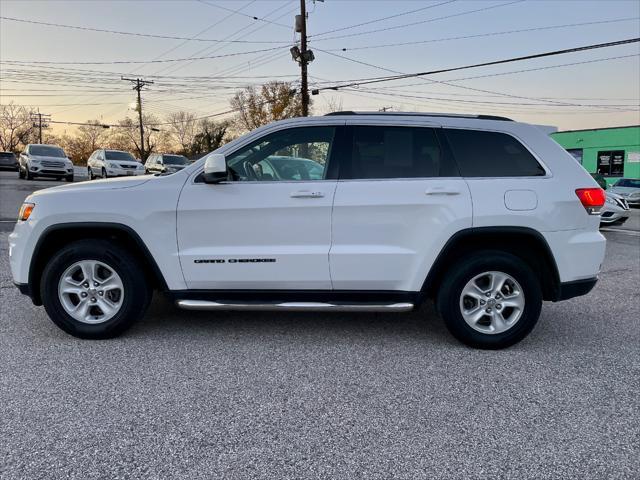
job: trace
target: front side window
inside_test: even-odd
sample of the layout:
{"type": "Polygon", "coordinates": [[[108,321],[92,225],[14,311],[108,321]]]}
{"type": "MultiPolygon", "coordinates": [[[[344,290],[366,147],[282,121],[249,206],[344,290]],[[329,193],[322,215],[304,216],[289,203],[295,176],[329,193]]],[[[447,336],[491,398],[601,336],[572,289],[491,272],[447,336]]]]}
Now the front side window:
{"type": "Polygon", "coordinates": [[[268,135],[228,156],[227,163],[233,181],[300,181],[321,180],[325,178],[327,167],[335,137],[335,127],[303,127],[281,131],[268,135]]]}
{"type": "Polygon", "coordinates": [[[446,161],[434,130],[430,128],[386,126],[354,126],[353,131],[353,138],[351,148],[351,160],[341,167],[340,177],[344,179],[376,179],[417,178],[447,176],[457,176],[456,172],[451,170],[454,165],[446,161]]]}
{"type": "Polygon", "coordinates": [[[544,176],[546,172],[543,168],[528,150],[516,139],[510,135],[498,132],[482,131],[459,129],[445,129],[446,135],[461,173],[462,177],[513,177],[544,176]]]}
{"type": "Polygon", "coordinates": [[[625,151],[599,151],[597,154],[597,173],[606,176],[622,176],[624,169],[624,161],[625,151]]]}

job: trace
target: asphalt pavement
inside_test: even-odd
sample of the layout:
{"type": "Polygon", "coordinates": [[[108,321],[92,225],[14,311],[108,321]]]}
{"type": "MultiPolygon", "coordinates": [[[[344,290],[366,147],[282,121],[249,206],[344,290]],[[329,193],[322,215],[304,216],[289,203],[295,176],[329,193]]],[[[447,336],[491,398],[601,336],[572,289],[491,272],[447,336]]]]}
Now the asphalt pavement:
{"type": "Polygon", "coordinates": [[[461,345],[449,335],[430,304],[409,314],[228,313],[185,312],[156,296],[146,317],[123,337],[107,341],[81,341],[65,334],[11,285],[6,239],[21,200],[33,189],[58,183],[15,181],[10,173],[0,175],[0,257],[0,479],[184,478],[189,479],[232,478],[335,478],[400,479],[433,478],[640,479],[640,296],[640,234],[631,226],[604,232],[609,242],[600,282],[590,295],[559,303],[545,303],[539,324],[525,341],[504,351],[477,351],[461,345]]]}

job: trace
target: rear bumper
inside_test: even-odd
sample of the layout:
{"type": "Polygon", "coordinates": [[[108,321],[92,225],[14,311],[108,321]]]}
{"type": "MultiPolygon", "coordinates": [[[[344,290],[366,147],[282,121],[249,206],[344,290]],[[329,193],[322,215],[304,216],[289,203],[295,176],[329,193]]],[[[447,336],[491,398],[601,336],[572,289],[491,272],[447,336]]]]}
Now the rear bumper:
{"type": "Polygon", "coordinates": [[[557,297],[554,301],[561,301],[588,294],[595,286],[598,280],[597,278],[591,278],[569,282],[565,282],[560,284],[557,297]]]}

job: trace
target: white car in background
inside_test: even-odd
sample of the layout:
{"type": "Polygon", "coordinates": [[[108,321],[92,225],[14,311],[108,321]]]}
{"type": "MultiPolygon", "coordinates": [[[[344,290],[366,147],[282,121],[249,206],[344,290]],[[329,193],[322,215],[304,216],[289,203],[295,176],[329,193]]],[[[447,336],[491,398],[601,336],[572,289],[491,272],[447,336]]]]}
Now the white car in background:
{"type": "Polygon", "coordinates": [[[145,175],[145,170],[143,164],[137,160],[128,152],[117,150],[110,150],[100,149],[93,152],[87,162],[88,177],[91,180],[98,177],[104,178],[126,176],[145,175]]]}
{"type": "Polygon", "coordinates": [[[20,155],[18,168],[19,178],[30,180],[36,177],[52,177],[60,179],[65,179],[69,182],[73,182],[74,178],[74,171],[73,164],[66,155],[63,149],[56,145],[36,144],[28,144],[20,155]]]}
{"type": "Polygon", "coordinates": [[[634,178],[621,178],[612,185],[608,191],[623,197],[630,206],[640,206],[640,179],[634,178]]]}

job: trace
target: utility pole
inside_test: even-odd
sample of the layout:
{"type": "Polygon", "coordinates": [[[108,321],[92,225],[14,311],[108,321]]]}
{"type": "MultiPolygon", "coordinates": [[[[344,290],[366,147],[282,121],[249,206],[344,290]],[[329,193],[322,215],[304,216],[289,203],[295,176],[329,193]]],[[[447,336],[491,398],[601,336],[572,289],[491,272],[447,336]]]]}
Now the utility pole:
{"type": "Polygon", "coordinates": [[[50,114],[44,114],[39,112],[31,113],[31,119],[33,123],[33,127],[38,129],[38,143],[42,144],[42,128],[48,128],[49,124],[48,122],[52,119],[50,114]]]}
{"type": "Polygon", "coordinates": [[[146,85],[150,85],[154,83],[153,81],[149,81],[138,78],[134,79],[122,77],[120,79],[134,83],[133,89],[137,91],[137,107],[139,119],[140,141],[140,147],[141,161],[144,162],[145,160],[144,143],[144,132],[142,110],[141,91],[146,85]]]}
{"type": "Polygon", "coordinates": [[[299,63],[301,70],[301,89],[302,111],[302,116],[308,116],[309,112],[308,70],[308,64],[314,60],[314,55],[312,51],[307,49],[307,17],[305,0],[300,0],[300,14],[296,16],[295,29],[301,36],[300,43],[300,47],[295,46],[290,49],[293,59],[299,63]]]}

